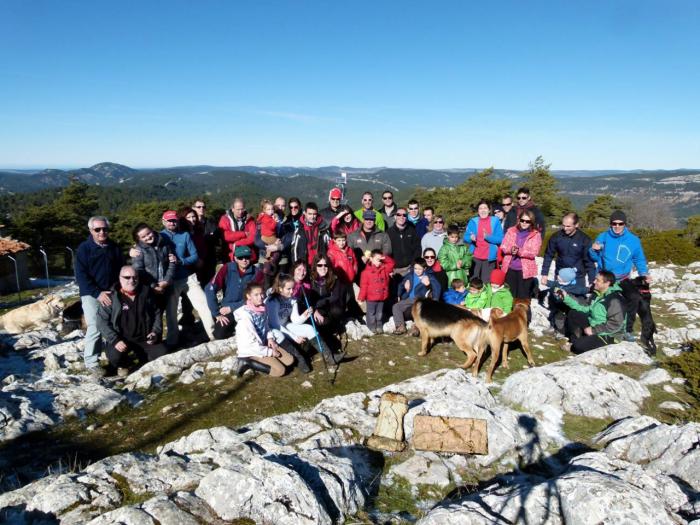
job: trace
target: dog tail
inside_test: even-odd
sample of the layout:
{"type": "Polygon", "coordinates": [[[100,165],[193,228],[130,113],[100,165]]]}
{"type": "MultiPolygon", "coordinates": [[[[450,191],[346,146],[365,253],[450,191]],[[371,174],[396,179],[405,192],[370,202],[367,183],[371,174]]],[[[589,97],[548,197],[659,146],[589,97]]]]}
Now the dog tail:
{"type": "Polygon", "coordinates": [[[419,298],[415,301],[411,311],[414,323],[420,324],[421,320],[422,320],[421,313],[423,301],[423,298],[419,298]]]}

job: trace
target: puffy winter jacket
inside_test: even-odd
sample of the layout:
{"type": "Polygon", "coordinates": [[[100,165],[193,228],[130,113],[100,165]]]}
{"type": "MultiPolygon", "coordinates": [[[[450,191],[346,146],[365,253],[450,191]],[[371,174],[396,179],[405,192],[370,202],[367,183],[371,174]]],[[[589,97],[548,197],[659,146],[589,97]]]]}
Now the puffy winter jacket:
{"type": "MultiPolygon", "coordinates": [[[[536,230],[531,230],[523,245],[518,252],[518,256],[521,260],[522,264],[522,275],[525,279],[537,276],[537,265],[535,259],[539,252],[542,240],[540,233],[536,230]]],[[[501,270],[506,273],[513,259],[511,252],[512,247],[516,245],[517,226],[509,229],[504,236],[501,246],[501,250],[504,256],[501,270]]]]}
{"type": "Polygon", "coordinates": [[[272,356],[272,350],[268,345],[268,340],[274,339],[274,334],[270,329],[267,316],[267,312],[258,313],[250,311],[245,305],[238,308],[234,311],[234,318],[236,322],[236,330],[235,334],[236,342],[236,353],[238,357],[268,357],[272,356]],[[261,327],[260,331],[257,326],[261,327]]]}
{"type": "Polygon", "coordinates": [[[138,271],[142,283],[152,287],[157,286],[158,282],[165,281],[172,284],[175,274],[176,264],[169,261],[169,257],[171,253],[171,247],[169,243],[164,242],[162,238],[156,234],[154,244],[150,245],[146,243],[139,242],[137,247],[140,251],[140,255],[132,259],[132,266],[138,271]]]}
{"type": "Polygon", "coordinates": [[[219,219],[219,227],[222,233],[223,238],[228,251],[228,256],[227,260],[234,261],[235,246],[250,246],[252,253],[251,261],[254,262],[258,259],[255,247],[256,230],[257,230],[255,221],[251,216],[245,215],[240,221],[234,218],[230,209],[219,219]]]}
{"type": "Polygon", "coordinates": [[[393,259],[389,256],[385,256],[383,263],[378,267],[372,264],[368,264],[361,274],[360,281],[360,291],[358,297],[358,301],[384,301],[389,298],[391,281],[391,274],[395,266],[393,259]]]}
{"type": "Polygon", "coordinates": [[[596,270],[594,262],[590,255],[589,250],[591,246],[591,239],[582,231],[577,229],[573,236],[565,235],[564,231],[560,230],[550,237],[545,251],[543,263],[540,274],[547,277],[552,262],[556,255],[555,276],[558,275],[559,270],[563,268],[576,268],[577,272],[577,280],[584,283],[584,278],[588,276],[588,282],[592,283],[596,274],[596,270]]]}
{"type": "Polygon", "coordinates": [[[513,303],[513,296],[507,284],[494,291],[491,287],[491,297],[488,306],[492,308],[500,308],[506,315],[512,311],[513,303]]]}
{"type": "Polygon", "coordinates": [[[600,269],[611,271],[618,281],[628,277],[634,265],[640,275],[647,275],[648,270],[647,263],[639,238],[626,228],[618,235],[610,229],[599,234],[595,241],[603,246],[601,250],[595,251],[591,246],[589,253],[600,269]]]}
{"type": "MultiPolygon", "coordinates": [[[[490,219],[491,233],[484,238],[489,244],[489,252],[488,261],[496,261],[498,248],[503,239],[503,232],[500,221],[497,217],[493,216],[490,219]]],[[[471,235],[478,236],[478,231],[479,217],[477,216],[468,221],[463,240],[469,247],[469,253],[473,254],[476,247],[476,243],[471,241],[471,235]]]]}
{"type": "Polygon", "coordinates": [[[459,279],[463,280],[465,284],[468,284],[469,269],[472,264],[472,257],[467,246],[454,244],[445,239],[442,248],[439,250],[438,257],[440,264],[447,274],[448,278],[448,286],[455,279],[459,279]],[[458,260],[462,262],[461,268],[456,267],[458,260]]]}
{"type": "Polygon", "coordinates": [[[327,253],[330,263],[337,277],[346,284],[351,284],[355,279],[358,269],[357,259],[352,249],[347,244],[344,250],[340,250],[334,242],[330,242],[328,248],[327,253]]]}

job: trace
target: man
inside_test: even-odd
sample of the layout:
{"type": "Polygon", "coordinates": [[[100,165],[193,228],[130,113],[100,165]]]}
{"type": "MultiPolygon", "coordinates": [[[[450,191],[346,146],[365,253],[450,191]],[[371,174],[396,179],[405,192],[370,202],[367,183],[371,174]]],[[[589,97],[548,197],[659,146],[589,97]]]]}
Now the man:
{"type": "Polygon", "coordinates": [[[434,217],[434,208],[429,206],[430,207],[425,207],[423,211],[423,216],[425,220],[426,220],[428,225],[430,225],[434,217]]]}
{"type": "Polygon", "coordinates": [[[421,256],[421,242],[418,237],[415,227],[407,219],[407,212],[406,208],[399,207],[395,215],[395,224],[388,229],[387,233],[391,242],[391,247],[392,257],[395,263],[394,272],[402,277],[408,272],[415,259],[421,256]]]}
{"type": "Polygon", "coordinates": [[[376,212],[373,207],[373,196],[371,192],[364,192],[362,198],[362,208],[355,211],[355,215],[361,222],[363,219],[363,213],[366,211],[371,211],[375,212],[376,219],[375,220],[375,228],[383,232],[386,228],[384,218],[381,213],[376,212]]]}
{"type": "Polygon", "coordinates": [[[341,211],[342,190],[336,187],[330,190],[328,199],[329,205],[320,211],[321,216],[329,226],[334,217],[341,211]]]}
{"type": "MultiPolygon", "coordinates": [[[[626,311],[627,315],[625,331],[623,339],[627,341],[635,341],[633,330],[635,319],[640,307],[641,297],[637,288],[630,279],[630,275],[634,266],[640,276],[644,277],[647,283],[651,283],[651,278],[648,274],[647,263],[640,239],[626,228],[626,214],[619,209],[611,213],[609,230],[600,233],[593,243],[589,251],[590,256],[599,268],[611,272],[619,283],[626,302],[626,311]]],[[[653,322],[651,311],[642,321],[653,322]]],[[[649,341],[642,340],[643,345],[649,349],[649,341]]]]}
{"type": "Polygon", "coordinates": [[[176,257],[176,267],[172,285],[168,291],[166,299],[167,336],[166,343],[171,349],[177,345],[179,337],[179,329],[177,317],[180,296],[185,293],[196,311],[210,340],[213,340],[213,334],[214,322],[207,305],[206,298],[195,273],[190,270],[197,262],[200,257],[189,233],[179,230],[179,221],[177,212],[169,210],[162,215],[162,221],[164,228],[161,232],[161,238],[170,244],[171,251],[176,257]]]}
{"type": "Polygon", "coordinates": [[[517,201],[516,216],[519,217],[522,212],[529,209],[534,215],[535,219],[535,228],[544,235],[545,223],[544,215],[531,199],[529,187],[521,187],[517,192],[517,201]]]}
{"type": "Polygon", "coordinates": [[[562,218],[561,229],[550,237],[545,251],[540,280],[542,285],[547,285],[549,272],[552,261],[556,258],[555,271],[555,279],[562,268],[576,268],[576,280],[582,284],[587,277],[589,285],[593,283],[596,272],[595,265],[589,253],[591,245],[591,238],[579,229],[579,218],[577,214],[572,212],[567,214],[562,218]]]}
{"type": "Polygon", "coordinates": [[[203,262],[203,266],[196,272],[201,286],[205,286],[211,279],[214,275],[217,262],[216,252],[221,240],[221,232],[218,227],[218,222],[213,218],[206,215],[207,206],[203,199],[196,199],[192,206],[197,215],[204,234],[204,245],[207,251],[203,254],[199,254],[203,262]]]}
{"type": "Polygon", "coordinates": [[[408,203],[408,214],[407,218],[410,223],[414,225],[419,239],[423,237],[427,231],[429,223],[425,218],[421,216],[419,204],[417,200],[411,199],[408,203]]]}
{"type": "Polygon", "coordinates": [[[329,241],[330,243],[329,225],[319,214],[317,205],[313,202],[308,202],[305,207],[304,213],[301,217],[295,230],[292,239],[290,249],[291,252],[292,264],[298,260],[305,260],[307,264],[311,265],[317,253],[325,254],[329,241]]]}
{"type": "Polygon", "coordinates": [[[79,246],[76,255],[75,275],[79,286],[81,303],[87,327],[83,353],[85,366],[89,373],[95,377],[102,377],[105,373],[99,366],[99,356],[102,350],[102,342],[97,325],[98,310],[100,306],[109,306],[112,301],[112,287],[118,280],[120,268],[124,265],[124,257],[117,244],[109,239],[109,220],[103,216],[92,216],[88,222],[90,237],[79,246]]]}
{"type": "Polygon", "coordinates": [[[251,281],[260,284],[264,281],[264,274],[255,268],[251,262],[252,250],[247,246],[238,246],[234,252],[234,260],[222,266],[210,283],[205,288],[206,298],[211,316],[216,319],[213,333],[215,339],[225,339],[231,337],[235,331],[234,311],[245,303],[244,290],[251,281]],[[217,298],[218,290],[223,290],[223,298],[220,307],[217,298]]]}
{"type": "Polygon", "coordinates": [[[252,258],[254,263],[256,259],[256,254],[253,249],[256,233],[256,225],[253,217],[248,216],[243,198],[235,198],[232,203],[231,208],[220,218],[219,227],[223,235],[225,246],[227,247],[225,261],[233,261],[235,247],[240,246],[247,246],[251,248],[252,258]]]}
{"type": "Polygon", "coordinates": [[[507,231],[511,227],[517,225],[518,218],[516,210],[513,204],[513,199],[511,194],[505,194],[502,199],[501,204],[504,214],[504,218],[502,224],[503,232],[507,231]]]}
{"type": "Polygon", "coordinates": [[[129,353],[133,352],[138,357],[140,365],[167,354],[167,348],[160,341],[162,334],[162,311],[158,304],[158,300],[150,287],[139,282],[138,272],[133,266],[125,265],[120,269],[118,282],[112,287],[111,302],[106,305],[101,305],[98,311],[97,324],[100,333],[107,343],[106,353],[111,367],[121,375],[129,365],[129,353]]]}
{"type": "Polygon", "coordinates": [[[273,205],[276,214],[279,220],[279,222],[283,222],[285,218],[286,210],[286,201],[284,197],[278,196],[275,200],[273,205]]]}
{"type": "Polygon", "coordinates": [[[577,354],[603,346],[614,343],[616,335],[620,335],[624,330],[625,307],[621,290],[615,281],[615,277],[611,271],[601,270],[594,280],[595,295],[589,305],[580,304],[563,290],[558,291],[565,305],[570,308],[566,318],[566,331],[572,342],[571,351],[577,354]]]}
{"type": "Polygon", "coordinates": [[[388,190],[385,190],[382,195],[382,201],[383,205],[378,210],[382,216],[385,222],[387,228],[393,226],[394,222],[394,217],[397,211],[397,206],[394,201],[394,197],[392,192],[388,190]]]}
{"type": "Polygon", "coordinates": [[[358,272],[362,271],[368,262],[372,251],[376,249],[380,249],[384,255],[391,255],[392,251],[390,238],[384,231],[380,231],[376,226],[376,219],[379,214],[372,210],[364,210],[362,217],[362,227],[349,235],[348,240],[348,244],[355,252],[359,267],[358,272]]]}

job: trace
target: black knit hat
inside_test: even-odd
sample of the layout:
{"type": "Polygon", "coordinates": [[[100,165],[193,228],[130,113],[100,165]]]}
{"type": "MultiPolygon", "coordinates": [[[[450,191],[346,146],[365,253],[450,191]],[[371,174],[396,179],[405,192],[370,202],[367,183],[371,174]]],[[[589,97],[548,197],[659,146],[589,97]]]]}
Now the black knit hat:
{"type": "Polygon", "coordinates": [[[627,222],[625,213],[623,211],[619,210],[615,210],[611,215],[610,220],[611,223],[616,221],[620,221],[624,223],[626,223],[627,222]]]}

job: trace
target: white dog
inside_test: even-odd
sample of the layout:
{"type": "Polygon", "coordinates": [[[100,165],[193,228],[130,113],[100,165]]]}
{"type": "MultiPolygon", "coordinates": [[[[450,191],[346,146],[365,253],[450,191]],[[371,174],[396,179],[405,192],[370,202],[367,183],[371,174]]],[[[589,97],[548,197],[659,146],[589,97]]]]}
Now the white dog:
{"type": "Polygon", "coordinates": [[[20,334],[27,331],[35,330],[44,328],[48,326],[53,322],[59,320],[59,316],[65,306],[61,298],[54,295],[50,295],[34,303],[14,309],[0,317],[0,330],[10,334],[20,334]]]}

